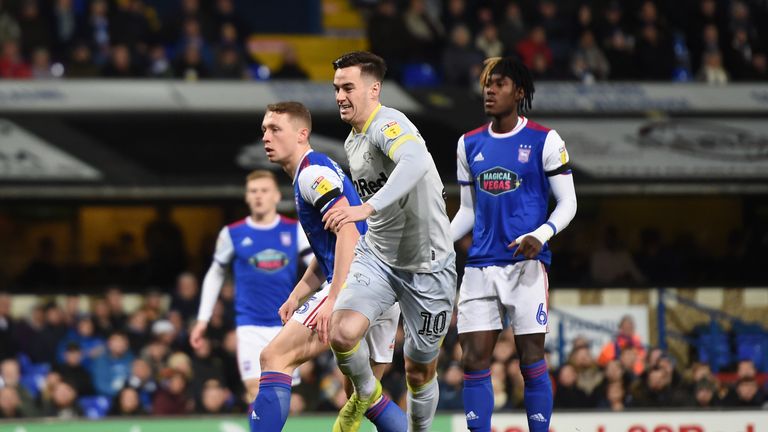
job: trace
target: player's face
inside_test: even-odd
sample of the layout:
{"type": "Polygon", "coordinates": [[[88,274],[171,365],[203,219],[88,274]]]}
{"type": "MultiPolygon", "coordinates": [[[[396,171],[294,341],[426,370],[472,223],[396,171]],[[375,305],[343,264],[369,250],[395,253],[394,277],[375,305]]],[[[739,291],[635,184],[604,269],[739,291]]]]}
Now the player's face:
{"type": "Polygon", "coordinates": [[[246,187],[246,194],[245,199],[250,209],[252,215],[257,216],[266,215],[275,211],[280,200],[280,193],[274,181],[269,178],[259,178],[248,181],[246,187]]]}
{"type": "Polygon", "coordinates": [[[341,119],[345,122],[354,125],[363,125],[367,120],[367,116],[373,108],[373,105],[378,103],[378,91],[380,84],[371,77],[361,74],[361,69],[358,65],[337,69],[335,72],[333,84],[335,90],[336,102],[338,106],[341,119]]]}
{"type": "Polygon", "coordinates": [[[523,97],[523,90],[517,87],[510,78],[499,74],[491,74],[483,89],[484,103],[485,114],[492,117],[503,117],[517,112],[517,107],[520,101],[523,97]]]}
{"type": "Polygon", "coordinates": [[[268,111],[265,115],[262,125],[263,139],[265,151],[268,158],[272,163],[284,164],[288,162],[299,146],[300,130],[291,120],[288,114],[268,111]]]}

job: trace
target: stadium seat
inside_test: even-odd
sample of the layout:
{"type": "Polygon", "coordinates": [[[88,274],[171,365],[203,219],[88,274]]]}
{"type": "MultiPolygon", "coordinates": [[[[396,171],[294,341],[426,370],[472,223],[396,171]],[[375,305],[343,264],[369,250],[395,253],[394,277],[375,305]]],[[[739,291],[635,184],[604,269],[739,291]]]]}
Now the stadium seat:
{"type": "Polygon", "coordinates": [[[441,81],[437,71],[429,63],[415,63],[411,64],[408,64],[403,67],[402,78],[402,85],[409,88],[432,87],[439,85],[441,81]]]}
{"type": "Polygon", "coordinates": [[[90,419],[99,419],[105,417],[109,411],[111,403],[109,398],[105,396],[86,396],[78,399],[78,403],[85,416],[90,419]]]}
{"type": "Polygon", "coordinates": [[[761,326],[757,324],[735,323],[733,327],[736,356],[738,360],[751,360],[755,365],[758,371],[764,372],[768,371],[768,332],[761,326]]]}

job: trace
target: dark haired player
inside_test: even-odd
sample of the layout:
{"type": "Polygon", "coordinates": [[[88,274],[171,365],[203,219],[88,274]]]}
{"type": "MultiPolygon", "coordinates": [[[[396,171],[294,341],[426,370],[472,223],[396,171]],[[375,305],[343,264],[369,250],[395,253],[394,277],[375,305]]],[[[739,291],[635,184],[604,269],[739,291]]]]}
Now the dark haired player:
{"type": "Polygon", "coordinates": [[[548,287],[547,270],[551,257],[547,241],[567,226],[575,214],[577,204],[572,176],[568,165],[569,157],[563,141],[556,132],[531,121],[520,114],[531,108],[534,86],[528,69],[516,59],[506,57],[487,59],[481,76],[485,113],[492,118],[491,122],[465,134],[459,139],[457,151],[457,177],[461,187],[461,206],[451,224],[453,239],[458,240],[472,230],[473,236],[458,302],[458,328],[465,374],[463,397],[468,428],[472,431],[490,432],[494,397],[490,374],[490,362],[497,339],[506,322],[512,326],[525,383],[524,399],[530,432],[548,432],[552,410],[552,390],[544,355],[544,345],[548,316],[548,287]],[[547,216],[550,189],[557,202],[555,209],[547,216]]]}

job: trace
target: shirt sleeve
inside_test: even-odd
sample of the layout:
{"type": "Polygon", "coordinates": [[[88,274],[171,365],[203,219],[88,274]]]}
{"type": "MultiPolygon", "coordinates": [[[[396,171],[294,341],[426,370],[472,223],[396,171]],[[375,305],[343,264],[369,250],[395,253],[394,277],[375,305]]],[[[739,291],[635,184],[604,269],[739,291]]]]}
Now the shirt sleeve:
{"type": "Polygon", "coordinates": [[[301,224],[297,222],[297,246],[299,254],[305,266],[309,266],[309,265],[314,257],[312,249],[308,239],[304,230],[301,224]]]}
{"type": "Polygon", "coordinates": [[[460,185],[470,185],[473,183],[473,179],[469,169],[466,153],[466,149],[464,139],[464,134],[458,139],[457,152],[457,180],[460,185]]]}
{"type": "Polygon", "coordinates": [[[542,161],[545,173],[549,176],[553,176],[565,172],[570,169],[569,164],[570,159],[564,142],[557,132],[554,130],[550,130],[546,138],[542,155],[542,161]]]}
{"type": "Polygon", "coordinates": [[[234,248],[228,228],[224,227],[220,232],[216,243],[216,247],[214,255],[214,260],[222,266],[227,267],[231,262],[234,255],[234,248]]]}
{"type": "Polygon", "coordinates": [[[328,167],[320,165],[310,165],[302,170],[298,179],[300,192],[303,199],[310,204],[323,213],[332,206],[343,195],[343,182],[336,172],[328,167]]]}
{"type": "Polygon", "coordinates": [[[418,130],[409,121],[391,118],[376,122],[373,126],[375,128],[370,134],[374,142],[381,150],[385,154],[391,159],[397,163],[396,156],[398,150],[402,146],[410,141],[414,142],[423,146],[426,152],[426,145],[418,130]]]}

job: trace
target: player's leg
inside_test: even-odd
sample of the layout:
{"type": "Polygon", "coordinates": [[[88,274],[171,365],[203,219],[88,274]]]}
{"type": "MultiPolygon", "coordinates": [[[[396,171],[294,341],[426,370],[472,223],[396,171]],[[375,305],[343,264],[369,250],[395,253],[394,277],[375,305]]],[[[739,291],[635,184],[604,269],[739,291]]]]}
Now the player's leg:
{"type": "Polygon", "coordinates": [[[453,311],[456,283],[455,265],[451,263],[448,267],[438,272],[418,274],[396,271],[399,280],[398,297],[402,311],[405,334],[404,346],[406,381],[408,389],[407,400],[409,424],[409,431],[413,432],[430,431],[439,398],[439,389],[437,380],[436,369],[440,347],[449,325],[453,311]]]}
{"type": "Polygon", "coordinates": [[[323,289],[316,293],[300,307],[296,311],[279,333],[262,351],[260,357],[260,364],[262,372],[260,392],[253,404],[253,409],[250,414],[251,431],[281,431],[287,419],[290,405],[292,376],[297,367],[328,349],[328,345],[320,342],[318,335],[313,330],[313,319],[317,314],[327,297],[330,287],[326,284],[323,289]]]}
{"type": "Polygon", "coordinates": [[[524,378],[524,402],[530,432],[548,432],[552,411],[553,401],[552,388],[547,365],[544,358],[544,345],[548,319],[548,281],[546,271],[543,264],[536,260],[528,260],[515,264],[515,271],[510,276],[513,288],[509,293],[511,299],[503,301],[505,305],[514,304],[515,312],[512,322],[517,350],[520,357],[521,370],[524,378]]]}
{"type": "Polygon", "coordinates": [[[306,361],[314,358],[328,348],[327,344],[322,343],[316,333],[296,320],[290,320],[279,334],[267,346],[261,353],[261,367],[262,371],[259,395],[254,402],[250,420],[251,431],[269,432],[282,430],[288,416],[290,404],[292,375],[294,370],[306,361]]]}
{"type": "MultiPolygon", "coordinates": [[[[370,327],[365,337],[369,347],[371,365],[375,378],[380,381],[385,372],[390,368],[393,359],[395,339],[400,316],[400,305],[396,303],[382,314],[370,327]]],[[[403,432],[407,430],[408,424],[406,415],[394,401],[386,394],[382,394],[378,400],[374,401],[365,413],[366,417],[375,425],[378,432],[403,432]]]]}
{"type": "Polygon", "coordinates": [[[395,303],[396,299],[381,261],[370,251],[364,241],[360,241],[356,249],[356,257],[351,266],[345,286],[337,299],[331,321],[330,342],[340,369],[353,383],[354,393],[342,409],[334,425],[334,431],[358,431],[365,412],[381,395],[381,385],[376,379],[369,363],[370,353],[368,344],[364,337],[370,324],[395,303]]]}
{"type": "Polygon", "coordinates": [[[246,389],[248,400],[253,401],[256,397],[259,391],[261,370],[259,360],[261,351],[279,332],[282,327],[270,327],[252,326],[238,326],[236,330],[237,344],[237,358],[240,375],[246,389]]]}
{"type": "Polygon", "coordinates": [[[459,341],[462,348],[462,364],[464,372],[463,400],[468,429],[472,431],[487,432],[491,431],[491,419],[494,403],[494,396],[490,373],[492,354],[499,334],[503,326],[504,313],[496,294],[494,282],[492,278],[500,269],[496,267],[476,268],[467,266],[462,283],[458,303],[458,323],[459,341]]]}

